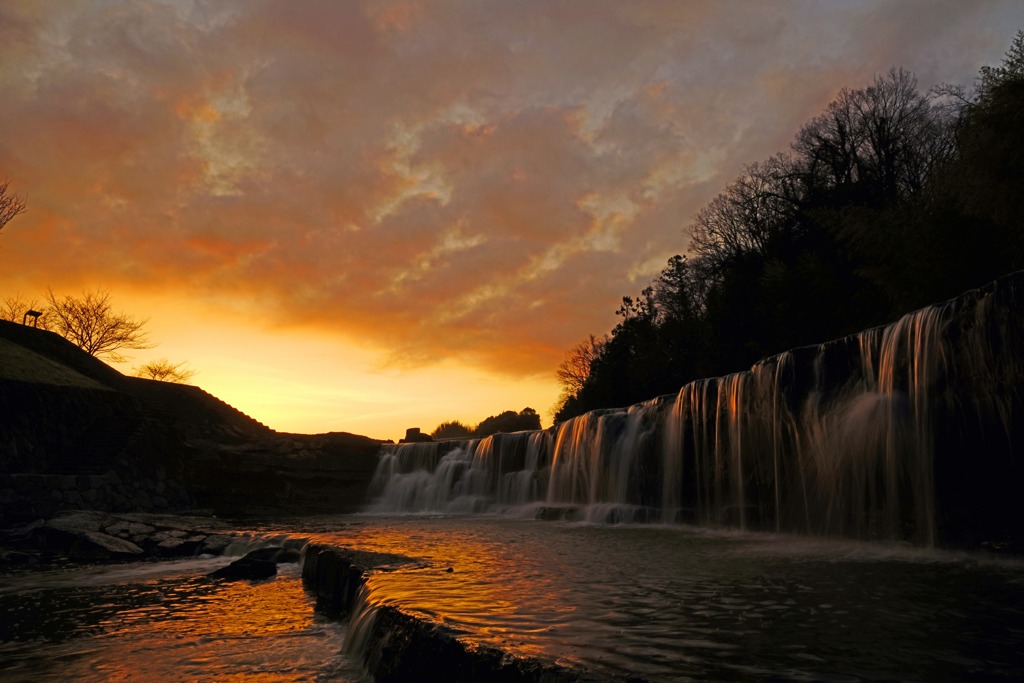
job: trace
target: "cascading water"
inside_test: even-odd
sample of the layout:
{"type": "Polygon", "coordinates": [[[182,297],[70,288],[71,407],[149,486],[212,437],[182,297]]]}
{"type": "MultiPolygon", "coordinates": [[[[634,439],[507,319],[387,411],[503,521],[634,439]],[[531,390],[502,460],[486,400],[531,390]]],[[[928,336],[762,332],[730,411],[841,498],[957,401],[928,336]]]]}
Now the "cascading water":
{"type": "Polygon", "coordinates": [[[476,440],[390,446],[384,448],[371,490],[375,512],[517,513],[594,521],[676,522],[935,544],[939,527],[960,541],[981,517],[1000,534],[1019,535],[1021,522],[1005,498],[1024,483],[1015,448],[1023,434],[1013,418],[1024,409],[1020,388],[1024,382],[1024,322],[1018,313],[1021,274],[1015,274],[943,304],[921,309],[890,325],[817,346],[799,348],[759,362],[748,371],[689,383],[675,396],[663,396],[628,408],[592,411],[544,431],[496,435],[476,440]]]}
{"type": "Polygon", "coordinates": [[[542,457],[550,452],[549,433],[542,431],[492,435],[482,439],[404,444],[384,447],[369,492],[374,499],[369,512],[411,512],[478,513],[524,505],[543,498],[547,483],[541,474],[549,467],[542,457]]]}

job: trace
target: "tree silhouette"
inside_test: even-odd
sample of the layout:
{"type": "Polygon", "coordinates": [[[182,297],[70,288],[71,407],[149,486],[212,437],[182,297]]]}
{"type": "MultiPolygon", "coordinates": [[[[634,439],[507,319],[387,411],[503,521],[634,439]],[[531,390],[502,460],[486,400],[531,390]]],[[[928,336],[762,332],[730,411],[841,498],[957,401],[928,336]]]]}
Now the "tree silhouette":
{"type": "Polygon", "coordinates": [[[572,348],[560,364],[556,376],[563,389],[563,394],[567,396],[576,394],[583,388],[590,374],[592,364],[601,354],[607,339],[590,336],[572,348]]]}
{"type": "Polygon", "coordinates": [[[453,438],[467,438],[472,437],[473,429],[457,420],[452,420],[440,423],[436,429],[431,432],[431,436],[436,439],[453,438]]]}
{"type": "Polygon", "coordinates": [[[481,437],[501,432],[512,432],[530,430],[539,430],[541,426],[539,414],[533,408],[527,407],[518,413],[511,410],[505,411],[498,415],[488,417],[479,424],[474,431],[474,436],[481,437]]]}
{"type": "MultiPolygon", "coordinates": [[[[0,299],[0,320],[19,323],[23,322],[25,315],[29,310],[40,311],[41,307],[35,299],[25,299],[20,293],[10,296],[6,296],[0,299]]],[[[37,320],[35,326],[47,330],[46,315],[41,315],[37,320]]]]}
{"type": "Polygon", "coordinates": [[[9,190],[9,181],[5,180],[0,186],[0,231],[11,220],[26,210],[26,204],[24,199],[13,193],[9,190]]]}
{"type": "Polygon", "coordinates": [[[49,305],[47,312],[48,327],[93,356],[105,358],[113,362],[123,362],[127,359],[119,352],[123,349],[148,349],[153,347],[142,330],[147,321],[112,311],[109,292],[100,290],[84,292],[82,297],[65,296],[59,297],[49,290],[46,299],[49,305]]]}
{"type": "Polygon", "coordinates": [[[196,371],[185,367],[185,362],[174,364],[167,359],[163,358],[142,365],[135,368],[135,376],[162,381],[181,383],[188,383],[188,380],[195,376],[196,371]]]}
{"type": "Polygon", "coordinates": [[[751,165],[695,216],[684,231],[690,239],[690,259],[677,255],[639,297],[624,297],[618,324],[599,346],[576,345],[558,370],[564,393],[554,419],[560,421],[593,409],[626,405],[679,389],[689,380],[741,371],[763,357],[870,328],[1024,266],[1024,33],[1020,31],[1000,66],[982,67],[974,93],[952,84],[921,92],[913,73],[895,67],[859,89],[844,88],[822,113],[801,126],[788,150],[751,165]]]}

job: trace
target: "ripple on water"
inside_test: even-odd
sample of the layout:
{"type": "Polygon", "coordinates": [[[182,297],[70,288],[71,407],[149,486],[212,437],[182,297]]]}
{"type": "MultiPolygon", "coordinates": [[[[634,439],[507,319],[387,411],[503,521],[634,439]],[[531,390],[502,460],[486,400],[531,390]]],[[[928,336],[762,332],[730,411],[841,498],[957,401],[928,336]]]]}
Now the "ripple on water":
{"type": "MultiPolygon", "coordinates": [[[[391,603],[448,625],[470,641],[493,644],[518,653],[587,667],[602,675],[632,674],[655,681],[700,680],[1024,680],[1024,563],[904,548],[662,527],[595,526],[502,519],[348,517],[297,522],[286,529],[352,548],[422,557],[420,566],[375,574],[369,580],[370,601],[391,603]]],[[[297,567],[285,565],[274,581],[222,583],[204,577],[226,559],[37,573],[0,579],[0,679],[7,681],[168,681],[234,678],[282,681],[358,681],[362,672],[340,653],[345,625],[320,616],[301,587],[297,567]]]]}
{"type": "Polygon", "coordinates": [[[315,613],[310,597],[303,590],[296,565],[283,565],[277,578],[261,582],[222,582],[207,578],[204,573],[227,560],[181,562],[88,569],[75,573],[44,573],[24,576],[25,590],[18,592],[10,582],[0,589],[0,613],[5,615],[0,628],[0,677],[5,681],[169,681],[221,679],[277,681],[359,681],[361,670],[339,654],[345,626],[315,613]]]}
{"type": "Polygon", "coordinates": [[[468,640],[492,644],[523,654],[582,665],[607,674],[628,673],[666,681],[686,678],[882,679],[951,680],[980,676],[1024,678],[1024,646],[1018,637],[1024,628],[1022,563],[989,561],[970,556],[859,543],[837,543],[776,536],[705,532],[676,527],[598,526],[489,518],[370,518],[337,534],[324,534],[323,540],[356,548],[413,555],[428,560],[427,568],[379,573],[370,578],[371,601],[392,603],[460,630],[468,640]]]}

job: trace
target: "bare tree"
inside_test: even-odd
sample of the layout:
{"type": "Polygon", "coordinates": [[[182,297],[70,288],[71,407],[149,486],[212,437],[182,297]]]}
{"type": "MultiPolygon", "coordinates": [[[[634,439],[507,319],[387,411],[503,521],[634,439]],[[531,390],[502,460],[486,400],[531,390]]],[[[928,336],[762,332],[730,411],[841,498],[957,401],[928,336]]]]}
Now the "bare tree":
{"type": "Polygon", "coordinates": [[[560,364],[556,375],[563,388],[563,395],[567,397],[577,394],[583,387],[590,374],[592,364],[601,354],[604,347],[607,342],[607,338],[598,338],[591,334],[588,338],[578,343],[567,353],[566,357],[560,364]]]}
{"type": "Polygon", "coordinates": [[[26,210],[26,204],[24,199],[9,191],[9,181],[5,180],[0,186],[0,230],[11,220],[26,210]]]}
{"type": "Polygon", "coordinates": [[[825,112],[804,125],[792,146],[805,167],[805,179],[810,190],[842,190],[856,185],[878,199],[904,198],[918,193],[938,165],[948,160],[953,151],[954,119],[949,116],[942,97],[949,92],[919,93],[916,77],[906,70],[893,68],[884,76],[876,76],[869,86],[858,89],[843,89],[825,112]]]}
{"type": "Polygon", "coordinates": [[[182,383],[188,383],[189,380],[196,375],[196,371],[185,367],[185,362],[174,364],[165,358],[161,358],[142,365],[135,368],[135,376],[169,382],[182,383]]]}
{"type": "Polygon", "coordinates": [[[689,229],[691,249],[700,261],[704,270],[715,274],[732,259],[751,252],[766,254],[770,241],[789,226],[797,204],[797,191],[794,186],[793,161],[789,155],[779,153],[763,162],[757,162],[747,165],[742,174],[698,213],[689,229]]]}
{"type": "MultiPolygon", "coordinates": [[[[25,321],[25,317],[28,311],[43,311],[40,305],[35,299],[26,299],[19,293],[12,296],[3,297],[0,301],[0,320],[12,322],[21,323],[25,321]]],[[[45,315],[40,315],[36,321],[35,326],[44,329],[48,329],[45,315]]]]}
{"type": "Polygon", "coordinates": [[[49,290],[46,298],[49,305],[47,312],[49,329],[55,331],[93,356],[102,356],[113,362],[123,362],[127,359],[119,352],[123,349],[148,349],[154,347],[141,329],[148,321],[112,311],[109,292],[98,290],[94,292],[84,292],[81,298],[70,296],[59,297],[49,290]]]}

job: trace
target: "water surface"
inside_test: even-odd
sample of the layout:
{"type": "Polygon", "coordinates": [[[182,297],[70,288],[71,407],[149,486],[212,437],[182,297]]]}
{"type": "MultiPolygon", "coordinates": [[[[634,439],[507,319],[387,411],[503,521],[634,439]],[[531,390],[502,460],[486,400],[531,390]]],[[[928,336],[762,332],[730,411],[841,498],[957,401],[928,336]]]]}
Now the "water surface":
{"type": "Polygon", "coordinates": [[[302,588],[297,565],[281,565],[279,575],[272,580],[224,582],[204,576],[234,558],[217,558],[57,570],[0,577],[0,679],[6,681],[162,681],[249,680],[284,682],[315,681],[357,681],[361,670],[339,654],[345,625],[316,614],[310,597],[302,588]]]}
{"type": "Polygon", "coordinates": [[[802,680],[909,680],[1024,679],[1024,566],[1021,562],[892,546],[769,535],[716,532],[680,527],[590,525],[473,517],[370,518],[321,537],[341,545],[417,556],[427,560],[421,567],[376,574],[369,581],[371,603],[391,603],[462,631],[467,640],[497,645],[510,651],[581,666],[609,676],[638,675],[655,681],[777,679],[802,680]]]}
{"type": "MultiPolygon", "coordinates": [[[[652,681],[721,680],[937,681],[1024,680],[1024,562],[977,555],[920,550],[907,547],[662,526],[606,526],[491,517],[349,516],[279,522],[253,530],[265,534],[286,531],[353,548],[404,554],[422,559],[408,568],[373,574],[368,581],[370,605],[388,603],[452,627],[467,641],[497,645],[509,651],[586,668],[603,677],[639,676],[652,681]]],[[[347,625],[317,613],[294,565],[282,565],[275,580],[222,582],[204,576],[230,557],[49,571],[0,576],[0,678],[5,681],[133,681],[228,680],[356,682],[365,679],[357,662],[342,653],[347,625]]]]}

